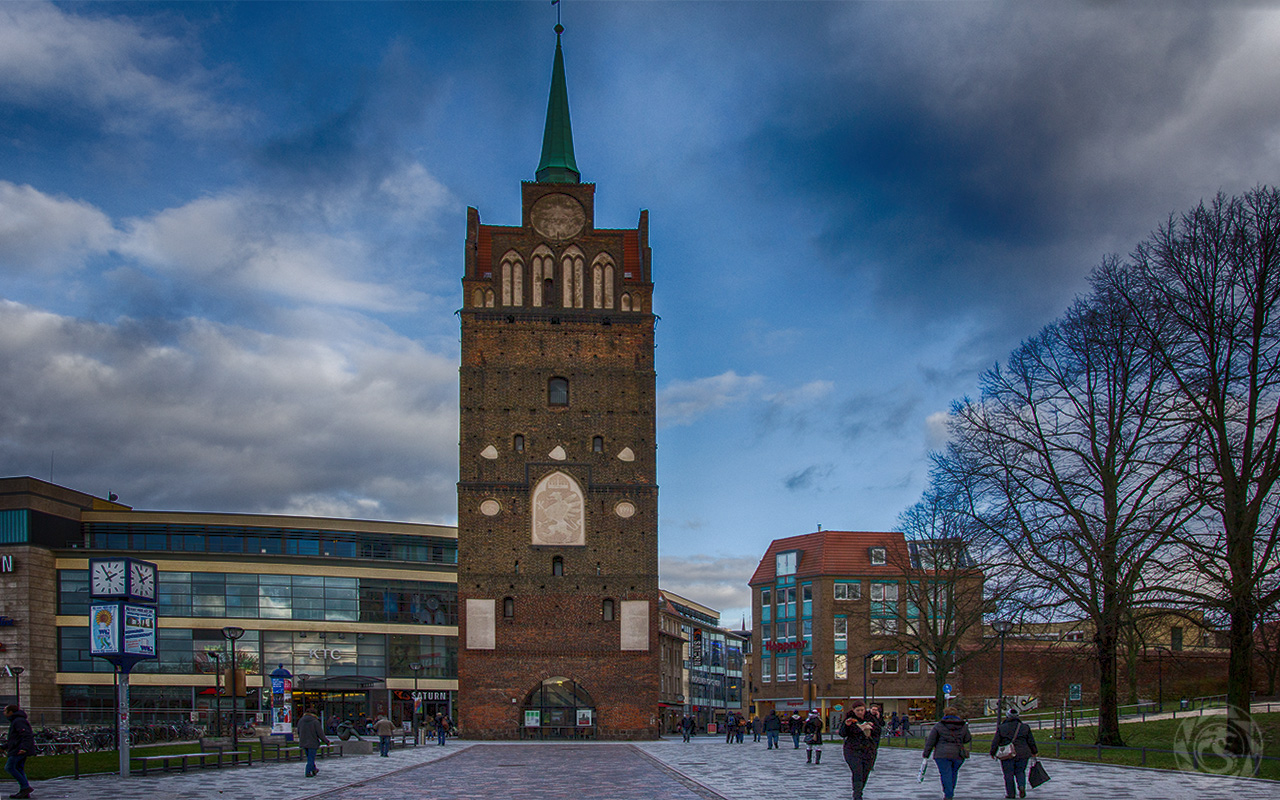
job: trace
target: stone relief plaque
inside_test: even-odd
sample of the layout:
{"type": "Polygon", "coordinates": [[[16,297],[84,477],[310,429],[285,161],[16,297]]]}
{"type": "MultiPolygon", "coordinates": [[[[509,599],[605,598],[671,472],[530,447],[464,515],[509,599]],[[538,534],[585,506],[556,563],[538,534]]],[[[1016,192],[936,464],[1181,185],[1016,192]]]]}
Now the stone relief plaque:
{"type": "Polygon", "coordinates": [[[496,448],[492,445],[488,445],[485,449],[481,451],[481,456],[486,459],[490,460],[494,460],[498,458],[499,454],[496,448]]]}
{"type": "Polygon", "coordinates": [[[499,502],[493,499],[485,499],[480,505],[480,509],[481,513],[487,516],[494,516],[500,513],[501,509],[501,506],[499,502]]]}
{"type": "Polygon", "coordinates": [[[632,517],[636,512],[636,508],[634,504],[629,501],[624,500],[616,504],[614,509],[617,516],[624,519],[632,517]]]}
{"type": "Polygon", "coordinates": [[[562,461],[567,458],[567,454],[563,447],[558,444],[548,455],[552,460],[562,461]]]}
{"type": "Polygon", "coordinates": [[[472,599],[468,598],[465,607],[467,632],[466,637],[466,648],[471,649],[495,649],[496,637],[496,605],[494,599],[472,599]]]}
{"type": "Polygon", "coordinates": [[[540,480],[534,489],[532,501],[532,545],[585,545],[585,512],[584,493],[576,481],[570,476],[561,472],[553,472],[540,480]]]}
{"type": "Polygon", "coordinates": [[[649,601],[621,601],[620,606],[620,619],[621,649],[625,651],[649,651],[649,601]]]}
{"type": "Polygon", "coordinates": [[[618,459],[627,462],[631,462],[635,461],[635,455],[633,451],[630,447],[624,447],[622,451],[619,452],[618,459]]]}
{"type": "Polygon", "coordinates": [[[583,230],[586,221],[584,209],[578,201],[569,195],[561,194],[550,194],[539,199],[530,211],[531,224],[537,233],[554,241],[562,241],[575,237],[583,230]]]}

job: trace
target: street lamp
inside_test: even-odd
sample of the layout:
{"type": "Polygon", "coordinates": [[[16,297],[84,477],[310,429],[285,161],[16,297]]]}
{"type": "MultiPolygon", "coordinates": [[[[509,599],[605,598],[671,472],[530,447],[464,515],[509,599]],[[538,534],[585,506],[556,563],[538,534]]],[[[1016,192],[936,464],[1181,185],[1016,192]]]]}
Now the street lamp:
{"type": "Polygon", "coordinates": [[[1000,653],[998,687],[998,698],[996,720],[998,725],[1003,717],[1003,678],[1005,643],[1006,636],[1014,627],[1011,620],[995,620],[992,624],[993,630],[1000,636],[1000,653]]]}
{"type": "Polygon", "coordinates": [[[222,733],[221,702],[222,689],[221,686],[221,673],[220,662],[221,654],[213,650],[207,650],[206,655],[214,660],[215,664],[215,711],[216,731],[215,736],[221,737],[222,733]]]}
{"type": "Polygon", "coordinates": [[[868,662],[875,657],[876,653],[867,653],[863,659],[863,699],[864,705],[867,701],[868,693],[867,694],[868,679],[867,674],[868,666],[868,662]]]}
{"type": "Polygon", "coordinates": [[[814,661],[811,657],[806,657],[802,664],[807,685],[806,702],[809,710],[814,709],[814,701],[812,695],[812,683],[813,673],[816,665],[814,661]]]}
{"type": "Polygon", "coordinates": [[[16,704],[22,706],[20,694],[20,676],[25,670],[25,668],[21,666],[13,666],[9,668],[15,679],[15,686],[16,704]]]}
{"type": "Polygon", "coordinates": [[[412,709],[415,744],[419,743],[419,712],[418,712],[420,701],[418,697],[418,680],[420,672],[423,670],[424,666],[421,662],[414,661],[408,667],[413,671],[414,677],[414,692],[412,709]]]}
{"type": "Polygon", "coordinates": [[[227,626],[222,629],[222,636],[231,642],[231,652],[230,659],[232,691],[232,745],[233,751],[238,751],[238,735],[237,701],[241,682],[238,675],[235,650],[237,640],[243,636],[245,632],[243,628],[235,626],[227,626]]]}
{"type": "Polygon", "coordinates": [[[875,701],[875,686],[879,679],[873,678],[869,681],[871,689],[871,696],[870,694],[871,701],[870,705],[874,705],[875,701]]]}

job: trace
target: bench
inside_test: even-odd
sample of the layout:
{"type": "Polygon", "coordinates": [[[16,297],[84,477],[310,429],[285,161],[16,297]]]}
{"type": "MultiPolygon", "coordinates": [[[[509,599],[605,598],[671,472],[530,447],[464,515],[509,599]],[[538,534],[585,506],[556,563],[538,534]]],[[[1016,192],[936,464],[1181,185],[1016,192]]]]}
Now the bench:
{"type": "MultiPolygon", "coordinates": [[[[269,752],[274,754],[274,760],[278,762],[282,761],[300,760],[304,758],[303,748],[297,743],[290,743],[281,739],[274,739],[263,735],[260,739],[263,761],[267,760],[269,752]]],[[[332,743],[330,744],[321,744],[317,751],[317,757],[327,757],[336,753],[339,757],[343,755],[340,745],[332,743]]]]}
{"type": "Polygon", "coordinates": [[[141,766],[141,774],[145,776],[156,763],[160,764],[164,772],[169,772],[174,761],[179,764],[179,771],[185,772],[193,760],[198,760],[197,766],[202,768],[209,767],[222,767],[223,756],[230,756],[230,765],[235,766],[241,763],[252,766],[252,755],[250,751],[227,751],[219,749],[192,753],[187,753],[141,756],[130,756],[130,762],[138,762],[141,766]],[[210,758],[217,759],[212,763],[208,763],[210,758]]]}

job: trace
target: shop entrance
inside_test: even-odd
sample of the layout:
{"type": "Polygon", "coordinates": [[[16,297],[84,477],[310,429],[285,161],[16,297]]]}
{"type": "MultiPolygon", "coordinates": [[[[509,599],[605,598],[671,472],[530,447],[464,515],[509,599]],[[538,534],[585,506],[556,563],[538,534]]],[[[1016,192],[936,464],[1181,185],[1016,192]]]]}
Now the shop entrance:
{"type": "Polygon", "coordinates": [[[547,679],[529,693],[521,709],[520,728],[520,738],[596,738],[595,702],[582,686],[572,679],[556,677],[547,679]]]}
{"type": "MultiPolygon", "coordinates": [[[[299,692],[295,690],[293,694],[295,709],[310,707],[315,710],[326,730],[332,732],[334,727],[340,722],[349,720],[357,725],[361,720],[370,718],[369,693],[364,691],[311,690],[299,692]]],[[[300,709],[294,718],[300,716],[300,709]]]]}

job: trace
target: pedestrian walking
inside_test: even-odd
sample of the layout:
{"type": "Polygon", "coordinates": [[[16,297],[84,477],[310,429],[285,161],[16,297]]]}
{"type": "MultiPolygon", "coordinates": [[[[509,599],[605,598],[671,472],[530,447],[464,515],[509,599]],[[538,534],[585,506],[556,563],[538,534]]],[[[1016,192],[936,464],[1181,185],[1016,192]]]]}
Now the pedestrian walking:
{"type": "Polygon", "coordinates": [[[793,739],[794,749],[799,749],[800,745],[800,740],[803,729],[803,720],[797,711],[793,711],[788,721],[789,726],[788,730],[793,739]]]}
{"type": "Polygon", "coordinates": [[[896,737],[899,732],[900,722],[898,712],[894,711],[891,715],[889,722],[889,733],[890,737],[896,737]]]}
{"type": "Polygon", "coordinates": [[[777,714],[776,710],[770,709],[763,723],[763,727],[766,737],[767,745],[767,749],[779,749],[779,738],[783,726],[781,718],[777,714]]]}
{"type": "Polygon", "coordinates": [[[1000,723],[993,738],[990,748],[990,757],[999,759],[1005,784],[1006,798],[1014,798],[1015,783],[1019,798],[1026,798],[1026,773],[1029,760],[1038,754],[1038,749],[1030,726],[1022,721],[1017,709],[1010,709],[1005,720],[1000,723]]]}
{"type": "Polygon", "coordinates": [[[297,732],[299,743],[305,753],[306,759],[305,776],[309,778],[315,776],[318,772],[316,761],[317,752],[321,744],[329,744],[330,740],[326,736],[322,725],[313,708],[307,707],[297,723],[297,732]]]}
{"type": "Polygon", "coordinates": [[[867,719],[873,724],[873,730],[871,736],[874,746],[871,752],[869,770],[873,770],[877,758],[885,723],[882,714],[882,705],[877,703],[871,705],[868,709],[867,719]]]}
{"type": "Polygon", "coordinates": [[[874,727],[863,701],[856,699],[852,701],[838,732],[843,740],[843,757],[851,772],[853,800],[863,800],[863,793],[874,757],[875,742],[872,738],[874,727]]]}
{"type": "Polygon", "coordinates": [[[692,734],[696,725],[694,718],[689,714],[685,714],[680,721],[679,728],[682,734],[684,742],[689,742],[692,734]]]}
{"type": "Polygon", "coordinates": [[[451,719],[446,715],[439,713],[436,719],[436,730],[439,746],[445,746],[445,740],[451,728],[451,719]]]}
{"type": "Polygon", "coordinates": [[[379,738],[380,757],[389,757],[391,746],[391,739],[395,729],[394,723],[384,715],[380,715],[374,725],[374,732],[379,738]]]}
{"type": "Polygon", "coordinates": [[[736,743],[744,743],[744,739],[746,731],[750,723],[744,715],[739,714],[735,716],[736,727],[735,728],[735,739],[736,743]]]}
{"type": "Polygon", "coordinates": [[[972,735],[966,722],[955,707],[947,706],[942,719],[934,725],[927,736],[922,758],[926,759],[933,755],[944,793],[944,800],[953,800],[959,770],[969,755],[972,735]]]}
{"type": "Polygon", "coordinates": [[[822,752],[824,724],[817,709],[811,709],[809,715],[804,724],[804,733],[807,750],[807,763],[820,764],[822,752]]]}
{"type": "Polygon", "coordinates": [[[758,715],[753,715],[751,724],[753,733],[753,740],[756,744],[760,741],[763,733],[763,718],[758,715]]]}
{"type": "Polygon", "coordinates": [[[12,798],[27,798],[32,796],[32,789],[25,773],[25,763],[27,758],[36,754],[34,734],[26,714],[19,706],[10,704],[5,707],[4,714],[9,723],[9,729],[6,744],[6,771],[19,783],[19,791],[8,796],[12,798]]]}
{"type": "Polygon", "coordinates": [[[725,742],[730,744],[733,742],[735,730],[735,717],[732,711],[725,716],[724,726],[725,734],[726,735],[725,742]]]}

